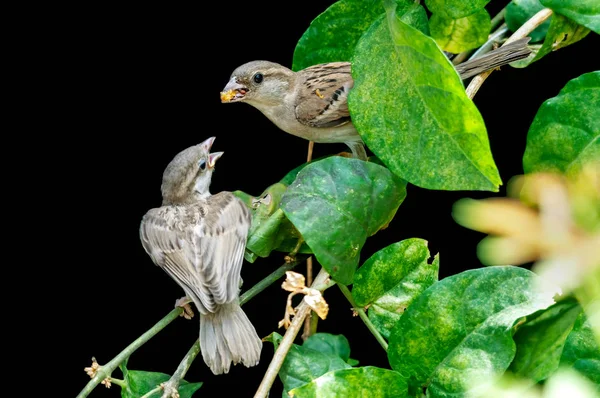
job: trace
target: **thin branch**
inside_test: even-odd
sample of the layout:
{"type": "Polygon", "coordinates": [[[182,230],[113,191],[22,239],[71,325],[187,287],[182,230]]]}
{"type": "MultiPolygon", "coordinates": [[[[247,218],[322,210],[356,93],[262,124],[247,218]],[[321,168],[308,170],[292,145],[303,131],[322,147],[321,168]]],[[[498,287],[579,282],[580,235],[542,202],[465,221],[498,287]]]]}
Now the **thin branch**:
{"type": "MultiPolygon", "coordinates": [[[[179,316],[183,313],[183,308],[178,307],[173,310],[146,332],[127,347],[109,362],[99,368],[94,376],[77,396],[76,398],[84,398],[88,396],[94,388],[106,378],[111,376],[112,372],[126,359],[145,343],[179,316]]],[[[304,258],[300,258],[295,261],[283,265],[255,285],[243,294],[240,298],[240,305],[242,305],[264,290],[278,279],[285,275],[285,272],[290,270],[304,260],[304,258]]],[[[182,369],[181,378],[183,378],[193,360],[200,351],[199,342],[197,340],[180,364],[176,372],[182,369]],[[189,355],[195,350],[198,344],[197,351],[192,359],[189,355]],[[186,369],[181,368],[187,365],[186,369]]],[[[168,382],[174,381],[175,373],[168,382]]]]}
{"type": "Polygon", "coordinates": [[[162,389],[162,386],[159,386],[151,390],[139,398],[149,398],[151,397],[162,389]]]}
{"type": "Polygon", "coordinates": [[[303,257],[297,257],[294,261],[285,264],[281,266],[259,282],[253,286],[240,296],[240,305],[243,305],[283,276],[284,276],[286,272],[291,270],[299,264],[304,261],[306,257],[302,256],[303,257]]]}
{"type": "MultiPolygon", "coordinates": [[[[537,13],[508,38],[503,45],[504,46],[519,39],[526,37],[528,35],[552,15],[552,10],[545,8],[537,13]]],[[[474,77],[471,81],[466,90],[467,95],[471,100],[473,98],[485,80],[494,70],[488,70],[474,77]]]]}
{"type": "Polygon", "coordinates": [[[144,333],[109,362],[98,369],[95,375],[77,396],[76,398],[83,398],[88,396],[94,388],[106,378],[111,376],[112,372],[126,359],[135,351],[154,336],[165,327],[182,314],[184,308],[178,307],[170,312],[150,329],[144,333]]]}
{"type": "Polygon", "coordinates": [[[350,291],[346,286],[338,283],[338,287],[342,292],[351,305],[354,311],[356,311],[365,324],[369,330],[374,336],[375,338],[387,353],[388,344],[383,337],[375,327],[362,308],[358,307],[354,301],[350,291]]]}
{"type": "MultiPolygon", "coordinates": [[[[302,326],[306,316],[310,313],[311,309],[303,299],[298,308],[295,316],[283,337],[280,344],[274,354],[274,356],[256,393],[254,398],[266,398],[273,383],[284,361],[286,356],[302,326]]],[[[329,277],[328,273],[322,267],[311,287],[322,291],[332,285],[328,281],[329,277]]]]}
{"type": "Polygon", "coordinates": [[[162,385],[164,390],[162,398],[170,398],[174,396],[179,396],[174,393],[178,393],[179,386],[184,377],[192,363],[196,357],[200,352],[200,344],[198,339],[186,354],[176,370],[168,381],[162,385]]]}
{"type": "MultiPolygon", "coordinates": [[[[311,321],[314,316],[308,316],[305,320],[304,326],[304,330],[302,336],[302,338],[304,341],[310,337],[313,333],[311,327],[311,321]]],[[[313,279],[313,269],[312,264],[313,266],[312,259],[314,257],[309,257],[307,260],[307,274],[306,278],[308,286],[312,285],[313,279]]]]}
{"type": "Polygon", "coordinates": [[[502,39],[508,31],[505,23],[500,24],[504,19],[506,8],[505,6],[493,19],[492,18],[490,31],[493,32],[488,36],[488,40],[476,50],[468,50],[460,53],[452,59],[452,63],[455,65],[462,63],[467,57],[471,60],[490,51],[493,47],[494,43],[502,39]],[[499,26],[498,30],[494,31],[499,26]]]}
{"type": "Polygon", "coordinates": [[[494,45],[504,39],[509,32],[508,28],[504,23],[499,29],[489,36],[488,40],[472,54],[469,58],[470,61],[481,56],[489,52],[494,49],[494,45]]]}
{"type": "Polygon", "coordinates": [[[501,24],[504,20],[506,12],[506,6],[500,10],[491,20],[491,26],[490,31],[492,31],[501,24]]]}
{"type": "MultiPolygon", "coordinates": [[[[304,330],[302,336],[303,340],[307,339],[314,333],[311,328],[311,323],[312,315],[306,318],[304,326],[304,330]]],[[[306,278],[308,286],[312,285],[313,279],[313,264],[312,257],[307,258],[307,274],[306,278]]],[[[314,141],[309,141],[308,148],[307,159],[307,163],[312,160],[313,151],[314,147],[314,141]]],[[[315,324],[315,333],[316,331],[316,322],[315,324]]]]}

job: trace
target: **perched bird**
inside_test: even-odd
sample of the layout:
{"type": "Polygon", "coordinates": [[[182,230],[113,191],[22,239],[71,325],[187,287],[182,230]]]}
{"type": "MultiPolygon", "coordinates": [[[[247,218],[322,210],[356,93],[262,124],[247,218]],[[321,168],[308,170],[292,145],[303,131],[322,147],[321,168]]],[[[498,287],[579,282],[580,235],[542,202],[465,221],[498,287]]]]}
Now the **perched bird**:
{"type": "MultiPolygon", "coordinates": [[[[296,72],[276,63],[265,61],[253,61],[242,65],[233,71],[229,81],[221,93],[222,103],[245,102],[255,107],[283,131],[319,143],[346,143],[356,158],[367,159],[362,140],[351,121],[347,102],[348,94],[354,84],[351,74],[351,64],[347,62],[334,62],[315,65],[296,72]]],[[[463,80],[479,73],[526,57],[531,52],[527,46],[528,37],[494,50],[483,56],[463,63],[456,67],[463,80]]]]}
{"type": "Polygon", "coordinates": [[[186,294],[195,304],[200,314],[200,345],[203,358],[214,374],[228,373],[231,364],[243,363],[246,367],[255,366],[259,361],[262,343],[256,331],[239,304],[240,275],[251,218],[248,207],[230,192],[222,192],[212,195],[209,188],[216,161],[222,156],[223,152],[209,153],[215,138],[211,137],[198,145],[192,146],[177,154],[164,171],[161,188],[163,201],[161,207],[149,210],[143,217],[140,227],[140,236],[143,247],[156,265],[160,267],[183,288],[186,294]]]}

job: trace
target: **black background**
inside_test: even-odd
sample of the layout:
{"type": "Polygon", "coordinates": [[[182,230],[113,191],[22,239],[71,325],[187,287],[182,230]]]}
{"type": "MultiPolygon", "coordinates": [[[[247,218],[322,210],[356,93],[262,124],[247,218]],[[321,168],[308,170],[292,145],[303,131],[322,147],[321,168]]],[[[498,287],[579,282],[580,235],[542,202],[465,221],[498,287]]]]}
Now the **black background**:
{"type": "MultiPolygon", "coordinates": [[[[160,268],[154,266],[139,242],[138,225],[145,211],[161,204],[160,186],[163,169],[178,151],[216,135],[213,151],[225,151],[213,177],[212,192],[240,190],[256,195],[305,160],[308,142],[280,131],[255,109],[245,104],[221,104],[218,95],[236,66],[259,58],[291,66],[295,45],[311,21],[334,1],[306,1],[291,3],[272,0],[262,2],[224,1],[201,5],[85,6],[67,9],[55,20],[45,41],[49,49],[43,94],[48,111],[45,123],[61,131],[50,138],[55,149],[55,215],[52,222],[60,228],[50,260],[60,266],[43,268],[57,280],[49,299],[56,310],[44,325],[60,334],[48,344],[59,350],[67,380],[60,389],[62,396],[75,396],[89,380],[83,369],[94,355],[102,365],[112,358],[172,309],[175,301],[184,293],[160,268]]],[[[488,127],[492,151],[504,183],[522,171],[521,161],[528,127],[542,101],[556,95],[569,80],[594,69],[591,49],[599,43],[594,33],[581,42],[550,55],[525,69],[502,68],[488,79],[474,99],[488,127]]],[[[407,197],[390,226],[368,240],[361,254],[362,261],[386,245],[413,236],[428,240],[432,254],[441,252],[440,278],[481,266],[476,256],[476,245],[483,235],[458,226],[451,217],[451,205],[461,197],[484,198],[505,193],[429,191],[410,185],[407,197]]],[[[188,321],[180,317],[130,357],[129,368],[172,373],[198,335],[198,318],[188,321]]],[[[347,335],[354,357],[363,365],[388,366],[386,355],[335,287],[324,295],[331,306],[328,320],[319,322],[319,331],[347,335]]],[[[254,368],[234,367],[228,375],[213,377],[199,356],[185,379],[205,382],[197,396],[253,396],[273,354],[271,343],[265,343],[260,364],[254,368]]],[[[283,316],[286,296],[277,283],[243,307],[262,338],[271,333],[283,316]]],[[[244,291],[283,263],[283,254],[276,254],[243,267],[244,291]]],[[[343,144],[316,144],[314,157],[346,150],[343,144]]],[[[90,397],[118,397],[120,388],[99,386],[90,397]]],[[[505,2],[495,2],[487,8],[493,16],[505,2]]],[[[277,379],[271,397],[281,394],[281,383],[277,379]]]]}

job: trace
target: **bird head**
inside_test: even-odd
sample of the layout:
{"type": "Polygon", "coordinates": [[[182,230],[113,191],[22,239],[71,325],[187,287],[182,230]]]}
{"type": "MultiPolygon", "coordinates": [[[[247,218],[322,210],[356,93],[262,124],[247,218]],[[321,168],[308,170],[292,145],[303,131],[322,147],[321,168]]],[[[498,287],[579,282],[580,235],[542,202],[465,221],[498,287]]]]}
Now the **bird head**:
{"type": "Polygon", "coordinates": [[[223,152],[210,153],[210,149],[216,137],[210,137],[201,143],[190,147],[177,154],[167,166],[163,174],[163,179],[161,188],[163,199],[163,205],[170,204],[183,204],[190,203],[210,195],[209,188],[216,161],[223,155],[223,152]]]}
{"type": "Polygon", "coordinates": [[[257,107],[280,104],[287,93],[289,93],[294,80],[294,72],[287,68],[279,64],[266,61],[253,61],[242,65],[235,69],[232,74],[229,81],[221,93],[221,102],[225,103],[240,102],[245,102],[257,107]]]}

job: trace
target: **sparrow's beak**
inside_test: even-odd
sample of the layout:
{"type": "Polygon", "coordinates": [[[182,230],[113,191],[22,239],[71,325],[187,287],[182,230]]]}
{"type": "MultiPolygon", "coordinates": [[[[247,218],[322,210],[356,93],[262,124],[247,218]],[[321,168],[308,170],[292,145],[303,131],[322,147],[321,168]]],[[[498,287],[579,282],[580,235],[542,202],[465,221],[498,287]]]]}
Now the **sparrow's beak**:
{"type": "Polygon", "coordinates": [[[237,83],[236,77],[232,77],[223,90],[220,94],[221,102],[226,103],[237,102],[243,100],[247,92],[249,91],[247,87],[241,84],[237,83]]]}
{"type": "Polygon", "coordinates": [[[211,137],[207,139],[200,144],[207,152],[209,152],[216,137],[211,137]]]}
{"type": "Polygon", "coordinates": [[[225,153],[223,152],[215,152],[217,153],[213,153],[209,154],[208,165],[209,168],[214,168],[216,161],[225,153]]]}

